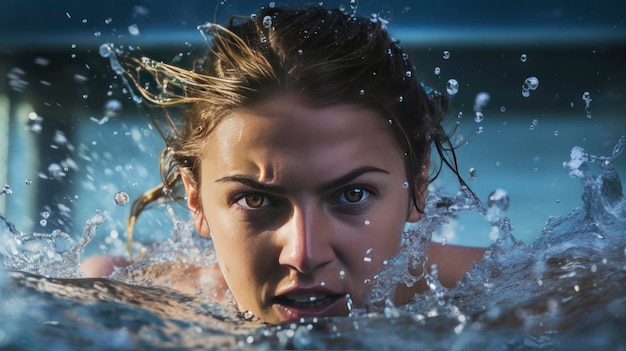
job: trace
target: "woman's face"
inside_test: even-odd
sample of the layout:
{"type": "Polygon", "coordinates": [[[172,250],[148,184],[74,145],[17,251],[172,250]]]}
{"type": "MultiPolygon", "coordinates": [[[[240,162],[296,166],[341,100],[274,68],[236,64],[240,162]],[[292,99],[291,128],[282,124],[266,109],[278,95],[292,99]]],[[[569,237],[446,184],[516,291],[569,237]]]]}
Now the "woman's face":
{"type": "Polygon", "coordinates": [[[343,315],[348,313],[348,294],[356,307],[365,304],[372,277],[383,269],[383,261],[398,254],[404,222],[418,220],[420,215],[410,204],[403,153],[394,139],[385,118],[376,112],[352,105],[340,104],[322,108],[314,108],[293,97],[282,95],[268,100],[254,108],[235,111],[219,124],[208,138],[200,161],[201,167],[198,189],[193,189],[186,180],[190,208],[196,211],[196,225],[202,236],[212,236],[221,271],[241,311],[250,311],[267,323],[277,323],[302,318],[343,315]]]}

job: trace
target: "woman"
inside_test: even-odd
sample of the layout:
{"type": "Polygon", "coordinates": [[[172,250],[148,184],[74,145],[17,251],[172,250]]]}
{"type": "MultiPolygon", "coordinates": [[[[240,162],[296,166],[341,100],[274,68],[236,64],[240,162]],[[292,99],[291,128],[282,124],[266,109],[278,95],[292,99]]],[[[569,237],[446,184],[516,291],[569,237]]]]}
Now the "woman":
{"type": "MultiPolygon", "coordinates": [[[[189,291],[202,286],[202,277],[219,275],[212,283],[228,287],[241,311],[249,311],[267,323],[278,323],[301,318],[346,315],[350,306],[366,306],[372,280],[400,250],[404,224],[421,220],[426,200],[430,170],[431,144],[456,174],[456,164],[445,157],[446,150],[454,152],[440,122],[445,114],[445,99],[435,91],[427,93],[417,80],[405,52],[388,34],[381,23],[318,7],[300,10],[268,9],[238,24],[235,18],[227,29],[214,25],[203,28],[213,39],[209,55],[192,71],[146,60],[136,60],[130,78],[144,98],[159,106],[181,106],[185,109],[183,121],[160,127],[174,132],[166,138],[164,185],[136,200],[132,222],[147,203],[167,195],[175,195],[182,181],[197,232],[213,239],[219,270],[186,268],[190,278],[174,270],[163,276],[180,278],[172,286],[189,291]],[[145,85],[146,73],[153,85],[145,85]]],[[[453,286],[474,262],[481,259],[484,249],[434,245],[428,251],[429,263],[438,264],[440,280],[444,286],[453,286]]],[[[126,262],[101,257],[88,260],[83,267],[86,275],[104,275],[126,262]]],[[[425,289],[425,284],[397,285],[392,301],[400,305],[425,289]]]]}

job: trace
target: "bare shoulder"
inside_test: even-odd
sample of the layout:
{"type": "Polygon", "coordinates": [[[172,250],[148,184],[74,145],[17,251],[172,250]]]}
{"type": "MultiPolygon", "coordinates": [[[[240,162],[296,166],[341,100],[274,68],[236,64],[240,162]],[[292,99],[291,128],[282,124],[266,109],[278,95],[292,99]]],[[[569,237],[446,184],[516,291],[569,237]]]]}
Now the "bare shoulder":
{"type": "Polygon", "coordinates": [[[446,287],[454,287],[464,274],[470,270],[473,264],[478,262],[483,258],[486,248],[480,247],[473,247],[434,243],[431,243],[428,251],[429,263],[437,265],[439,273],[439,281],[446,287]]]}
{"type": "Polygon", "coordinates": [[[104,255],[97,255],[89,257],[82,262],[80,267],[83,273],[83,278],[107,277],[113,273],[115,269],[127,266],[131,263],[124,256],[104,255]]]}
{"type": "Polygon", "coordinates": [[[227,286],[218,266],[202,267],[175,261],[157,262],[146,265],[140,265],[135,268],[131,266],[131,262],[123,256],[103,255],[97,255],[86,259],[80,264],[83,272],[83,278],[109,277],[117,268],[129,267],[126,271],[122,272],[122,277],[132,277],[132,281],[140,283],[150,281],[150,286],[166,287],[190,295],[201,293],[216,301],[224,300],[227,286]]]}

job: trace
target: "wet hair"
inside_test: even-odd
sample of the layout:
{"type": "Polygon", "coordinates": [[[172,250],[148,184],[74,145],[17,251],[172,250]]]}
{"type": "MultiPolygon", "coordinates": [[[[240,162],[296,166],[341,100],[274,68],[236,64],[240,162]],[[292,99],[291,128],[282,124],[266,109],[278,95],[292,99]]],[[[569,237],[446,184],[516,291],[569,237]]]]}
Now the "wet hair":
{"type": "Polygon", "coordinates": [[[337,9],[311,7],[299,10],[268,8],[251,17],[232,18],[227,28],[209,24],[200,27],[210,42],[209,52],[190,70],[145,59],[133,59],[134,70],[129,70],[129,77],[145,100],[168,111],[173,107],[183,107],[181,119],[175,119],[170,112],[163,121],[155,121],[166,141],[166,147],[161,157],[162,184],[139,197],[133,204],[129,221],[129,246],[132,239],[132,228],[139,214],[151,202],[168,197],[184,199],[184,189],[181,185],[181,172],[187,172],[193,186],[199,186],[199,162],[204,149],[203,142],[218,124],[235,109],[252,107],[272,95],[284,92],[298,97],[315,108],[339,104],[353,104],[376,111],[385,119],[405,154],[407,178],[413,203],[422,212],[424,207],[419,192],[438,175],[444,163],[457,175],[461,184],[465,184],[459,175],[454,148],[442,125],[447,109],[446,97],[422,85],[418,80],[406,53],[385,29],[385,23],[347,14],[337,9]],[[441,162],[429,176],[424,170],[429,163],[432,146],[442,158],[441,162]],[[142,81],[146,75],[152,78],[150,87],[142,81]]]}

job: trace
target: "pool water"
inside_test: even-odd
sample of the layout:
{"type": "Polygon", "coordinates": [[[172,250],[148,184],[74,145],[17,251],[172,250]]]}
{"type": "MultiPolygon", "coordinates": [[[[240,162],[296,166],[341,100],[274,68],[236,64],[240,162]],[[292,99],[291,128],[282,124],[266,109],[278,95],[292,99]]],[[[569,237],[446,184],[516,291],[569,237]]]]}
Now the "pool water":
{"type": "MultiPolygon", "coordinates": [[[[0,53],[0,69],[6,79],[0,90],[0,160],[8,165],[0,177],[7,185],[0,195],[0,318],[0,349],[99,350],[142,349],[344,349],[515,350],[538,349],[583,350],[626,350],[626,204],[619,175],[626,175],[624,100],[624,36],[623,22],[612,22],[613,7],[573,8],[575,21],[560,23],[568,28],[599,18],[615,27],[586,27],[568,36],[550,26],[538,27],[534,20],[507,19],[528,25],[512,28],[498,9],[473,8],[483,22],[498,17],[489,30],[464,31],[482,23],[443,23],[451,32],[413,24],[432,25],[432,12],[448,11],[436,3],[431,12],[418,10],[412,2],[392,0],[383,12],[377,2],[360,1],[357,9],[397,15],[389,29],[398,33],[423,80],[444,93],[451,78],[457,79],[459,91],[451,98],[450,130],[455,128],[461,172],[481,201],[464,196],[454,178],[445,171],[432,186],[425,219],[405,232],[406,251],[373,283],[373,304],[369,310],[353,309],[350,317],[305,320],[273,326],[256,323],[253,316],[213,303],[210,290],[184,295],[154,280],[149,273],[163,264],[213,265],[215,259],[211,242],[192,233],[185,208],[172,204],[152,207],[138,222],[135,249],[149,257],[107,279],[83,279],[78,265],[82,258],[101,253],[123,253],[125,223],[129,208],[123,195],[132,199],[158,182],[158,157],[163,144],[153,126],[138,112],[107,59],[100,56],[98,48],[106,42],[140,45],[152,56],[169,58],[203,48],[203,39],[187,31],[211,16],[197,17],[199,12],[179,4],[164,6],[167,12],[142,2],[115,3],[96,16],[78,5],[57,8],[62,20],[72,24],[70,40],[65,32],[41,41],[35,49],[3,37],[9,48],[0,53]],[[400,263],[424,251],[417,239],[431,239],[430,245],[459,244],[490,247],[486,255],[453,290],[440,286],[435,273],[425,276],[431,290],[404,306],[393,306],[384,299],[392,292],[380,288],[407,277],[400,263]],[[534,90],[523,86],[529,77],[538,77],[539,86],[534,90]],[[484,118],[476,118],[476,103],[485,103],[485,91],[490,102],[480,108],[484,118]],[[160,24],[167,22],[170,27],[154,31],[160,24]]],[[[538,3],[509,5],[525,14],[538,14],[540,18],[566,19],[564,7],[544,8],[538,3]]],[[[226,0],[218,6],[218,16],[256,11],[226,0]]],[[[464,17],[450,12],[449,17],[458,20],[464,17]]],[[[44,25],[32,38],[49,29],[44,25]]],[[[348,9],[351,2],[338,1],[348,9]]]]}
{"type": "MultiPolygon", "coordinates": [[[[277,326],[259,325],[251,317],[214,303],[201,294],[195,296],[185,295],[166,288],[148,287],[150,282],[133,280],[125,283],[123,271],[113,275],[115,279],[80,279],[58,278],[53,276],[73,277],[82,243],[73,243],[69,237],[21,233],[3,218],[3,253],[8,270],[0,273],[3,320],[14,321],[1,327],[3,347],[19,349],[49,347],[61,349],[74,348],[103,350],[148,348],[209,349],[226,347],[236,349],[395,349],[409,346],[433,349],[559,349],[576,350],[625,348],[623,333],[626,321],[626,205],[619,177],[612,164],[626,146],[626,135],[616,145],[611,157],[597,157],[586,153],[579,147],[572,148],[571,159],[564,165],[571,175],[580,179],[583,186],[584,207],[572,210],[567,216],[551,218],[536,241],[530,246],[512,236],[510,219],[493,213],[502,214],[503,205],[494,200],[490,207],[472,201],[461,193],[445,198],[431,194],[428,217],[417,230],[406,234],[407,240],[423,234],[423,229],[441,223],[443,218],[461,211],[481,211],[497,228],[498,238],[490,247],[483,260],[474,266],[454,289],[446,290],[436,281],[436,274],[425,276],[431,290],[403,307],[382,301],[379,306],[366,311],[355,309],[350,317],[304,320],[277,326]],[[450,204],[444,211],[437,204],[443,202],[450,204]],[[592,171],[595,167],[600,169],[596,176],[592,171]],[[33,250],[34,244],[39,244],[39,251],[33,250]]],[[[186,226],[180,226],[179,240],[163,243],[152,252],[161,256],[151,261],[181,260],[176,255],[194,250],[212,250],[207,240],[196,241],[186,226]]],[[[89,240],[102,218],[95,216],[85,230],[85,240],[89,240]]],[[[151,263],[139,263],[132,270],[141,270],[151,263]]]]}

